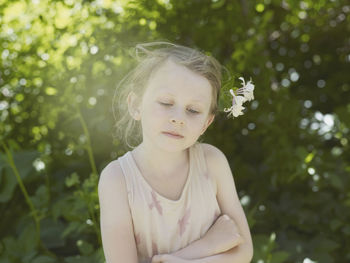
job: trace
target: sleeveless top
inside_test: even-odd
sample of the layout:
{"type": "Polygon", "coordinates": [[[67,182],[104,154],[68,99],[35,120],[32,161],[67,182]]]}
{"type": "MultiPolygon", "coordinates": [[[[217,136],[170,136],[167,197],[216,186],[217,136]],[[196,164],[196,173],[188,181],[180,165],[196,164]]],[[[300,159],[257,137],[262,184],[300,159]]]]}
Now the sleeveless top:
{"type": "Polygon", "coordinates": [[[124,175],[127,189],[130,212],[132,217],[134,234],[137,250],[139,263],[150,263],[153,255],[171,253],[187,246],[194,241],[203,237],[214,222],[221,213],[216,197],[214,189],[214,183],[208,175],[204,153],[201,144],[197,142],[189,148],[189,171],[187,179],[180,198],[177,200],[173,200],[166,198],[158,193],[150,186],[141,173],[130,151],[118,158],[124,175]]]}

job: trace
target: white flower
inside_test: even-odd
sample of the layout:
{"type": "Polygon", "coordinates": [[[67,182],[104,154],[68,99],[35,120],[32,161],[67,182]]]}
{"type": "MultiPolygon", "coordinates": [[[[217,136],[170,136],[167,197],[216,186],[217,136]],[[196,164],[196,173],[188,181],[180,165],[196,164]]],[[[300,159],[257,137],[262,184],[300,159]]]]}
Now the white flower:
{"type": "Polygon", "coordinates": [[[249,101],[254,99],[253,90],[254,92],[254,85],[253,85],[251,80],[249,80],[246,84],[243,77],[239,77],[239,79],[243,82],[242,84],[242,88],[238,89],[237,94],[237,95],[240,94],[244,95],[246,101],[249,101]]]}
{"type": "Polygon", "coordinates": [[[230,89],[230,92],[233,97],[232,100],[232,107],[230,108],[225,108],[224,111],[226,112],[230,112],[228,115],[229,117],[231,113],[234,117],[240,116],[238,115],[243,115],[243,114],[242,110],[245,109],[242,105],[245,101],[246,99],[242,96],[236,96],[233,91],[234,90],[230,89]]]}
{"type": "Polygon", "coordinates": [[[251,80],[247,82],[247,85],[245,82],[243,77],[238,78],[241,79],[243,83],[241,88],[237,90],[237,96],[231,88],[230,91],[231,95],[233,96],[232,101],[232,107],[228,108],[224,108],[224,112],[229,112],[228,116],[232,115],[233,117],[237,117],[241,115],[243,115],[243,110],[245,109],[242,105],[244,102],[249,101],[254,99],[253,90],[254,92],[254,86],[251,81],[251,80]],[[239,95],[243,95],[244,96],[239,96],[239,95]]]}

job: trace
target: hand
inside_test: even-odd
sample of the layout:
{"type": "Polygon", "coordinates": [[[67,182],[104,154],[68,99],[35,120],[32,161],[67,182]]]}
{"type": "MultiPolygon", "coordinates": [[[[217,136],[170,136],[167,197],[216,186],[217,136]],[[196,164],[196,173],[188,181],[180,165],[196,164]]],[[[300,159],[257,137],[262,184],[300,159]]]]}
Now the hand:
{"type": "Polygon", "coordinates": [[[154,255],[152,258],[152,259],[151,263],[186,263],[190,262],[189,260],[174,256],[175,255],[165,254],[161,254],[159,255],[154,255]]]}
{"type": "Polygon", "coordinates": [[[205,239],[208,240],[209,244],[214,247],[216,253],[222,253],[244,242],[244,241],[239,232],[235,221],[226,215],[221,215],[214,224],[208,231],[205,235],[205,239]]]}

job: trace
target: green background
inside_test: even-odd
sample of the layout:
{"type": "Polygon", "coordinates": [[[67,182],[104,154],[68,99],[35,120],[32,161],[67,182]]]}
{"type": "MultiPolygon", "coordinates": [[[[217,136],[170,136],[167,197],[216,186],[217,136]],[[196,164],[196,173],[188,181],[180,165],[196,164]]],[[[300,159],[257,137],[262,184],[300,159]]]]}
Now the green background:
{"type": "MultiPolygon", "coordinates": [[[[298,262],[303,263],[317,262],[326,263],[350,262],[350,189],[349,185],[350,163],[349,138],[350,116],[350,32],[349,4],[347,0],[293,1],[204,0],[76,1],[72,0],[60,1],[10,1],[0,0],[0,216],[0,262],[47,263],[53,262],[84,263],[104,261],[100,235],[97,185],[99,173],[110,162],[127,151],[112,135],[114,119],[111,106],[116,83],[136,64],[131,55],[132,49],[137,43],[159,40],[165,40],[200,49],[215,57],[230,70],[236,87],[241,86],[238,77],[243,76],[247,81],[251,76],[255,87],[255,100],[245,103],[245,114],[235,119],[227,119],[226,113],[219,113],[202,140],[216,146],[224,152],[230,163],[239,196],[248,220],[254,244],[254,263],[298,262]]],[[[229,107],[229,101],[222,101],[221,107],[229,107]]]]}

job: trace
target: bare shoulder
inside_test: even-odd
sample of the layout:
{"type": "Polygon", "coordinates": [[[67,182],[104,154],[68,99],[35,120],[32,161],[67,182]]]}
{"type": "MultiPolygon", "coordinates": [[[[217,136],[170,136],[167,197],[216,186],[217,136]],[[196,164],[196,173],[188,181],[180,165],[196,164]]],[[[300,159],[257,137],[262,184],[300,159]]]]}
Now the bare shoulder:
{"type": "Polygon", "coordinates": [[[217,186],[219,178],[217,178],[218,170],[223,163],[228,163],[225,154],[218,148],[217,147],[207,143],[200,143],[204,152],[205,157],[207,165],[208,171],[209,176],[211,177],[214,183],[216,188],[216,193],[217,191],[217,186]]]}
{"type": "Polygon", "coordinates": [[[211,158],[226,158],[224,154],[220,149],[213,145],[206,143],[200,143],[202,147],[204,150],[206,157],[211,158]]]}
{"type": "Polygon", "coordinates": [[[116,205],[109,200],[118,200],[119,204],[125,209],[129,207],[125,206],[128,204],[127,188],[125,180],[121,166],[118,160],[114,160],[107,165],[101,172],[98,184],[98,194],[100,202],[101,210],[102,213],[109,211],[111,205],[116,205]]]}
{"type": "Polygon", "coordinates": [[[113,160],[115,161],[112,161],[101,171],[98,185],[99,195],[103,190],[107,190],[109,188],[114,188],[116,187],[121,188],[125,187],[125,181],[123,177],[123,173],[120,164],[118,160],[113,160]]]}
{"type": "Polygon", "coordinates": [[[214,169],[212,170],[214,170],[224,163],[226,163],[228,162],[226,157],[224,153],[218,148],[217,147],[207,143],[201,143],[202,148],[203,148],[207,163],[214,169]]]}

